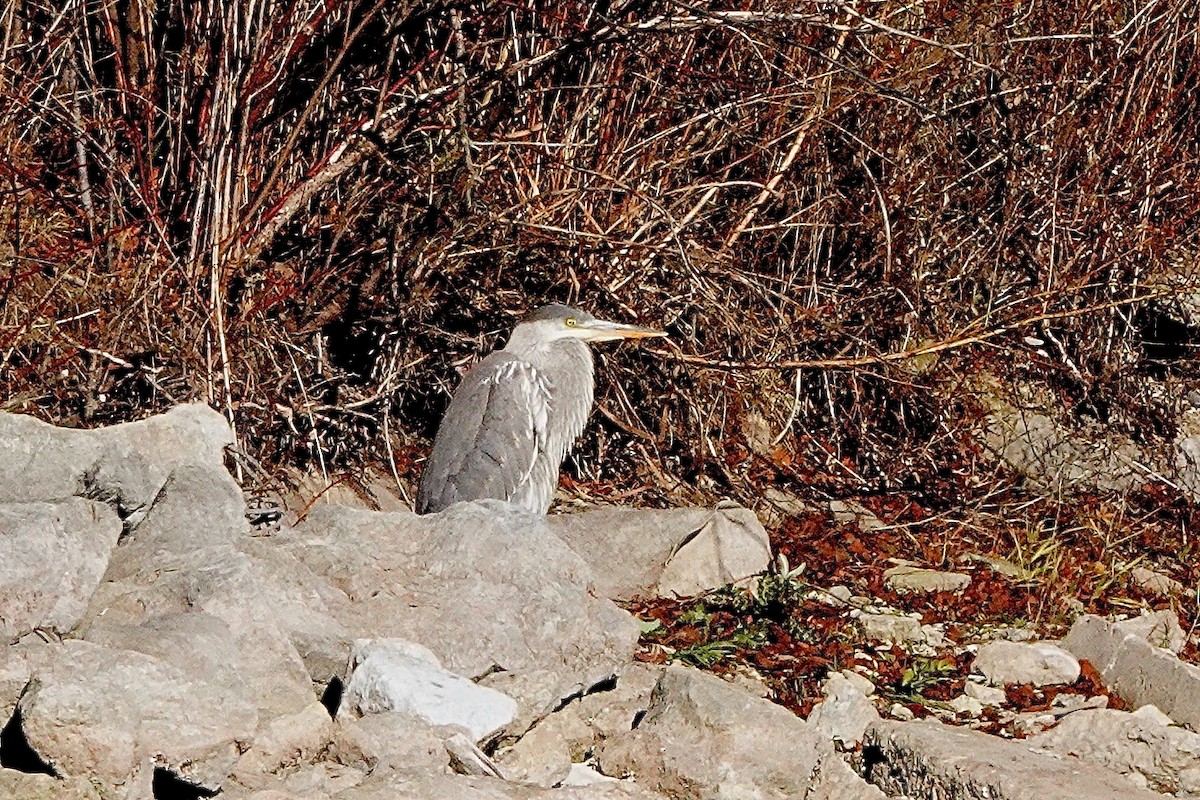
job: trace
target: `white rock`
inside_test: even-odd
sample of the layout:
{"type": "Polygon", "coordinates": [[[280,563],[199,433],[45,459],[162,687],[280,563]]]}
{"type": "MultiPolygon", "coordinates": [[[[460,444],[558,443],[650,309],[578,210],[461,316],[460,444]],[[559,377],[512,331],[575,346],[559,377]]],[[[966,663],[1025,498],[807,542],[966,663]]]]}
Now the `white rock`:
{"type": "Polygon", "coordinates": [[[980,716],[984,709],[984,704],[978,699],[965,694],[956,697],[949,701],[948,705],[957,714],[964,714],[970,717],[975,718],[980,716]]]}
{"type": "Polygon", "coordinates": [[[314,510],[300,528],[272,537],[272,547],[296,559],[312,572],[332,583],[342,594],[341,602],[330,606],[330,612],[359,638],[402,638],[429,647],[447,670],[471,679],[487,675],[486,684],[516,699],[522,710],[521,726],[531,724],[565,700],[609,679],[631,659],[640,632],[632,616],[608,600],[595,596],[590,567],[547,529],[545,522],[498,501],[456,504],[442,513],[423,516],[365,511],[331,506],[314,510]]]}
{"type": "Polygon", "coordinates": [[[898,703],[894,703],[889,707],[888,714],[892,719],[904,722],[915,720],[915,715],[913,711],[903,704],[898,703]]]}
{"type": "Polygon", "coordinates": [[[977,700],[984,705],[998,707],[1007,702],[1007,696],[1003,689],[992,687],[969,679],[964,686],[964,694],[977,700]]]}
{"type": "Polygon", "coordinates": [[[857,690],[864,695],[869,697],[875,694],[876,690],[875,684],[867,677],[858,672],[848,669],[843,669],[839,673],[853,685],[857,690]]]}
{"type": "Polygon", "coordinates": [[[915,798],[937,798],[1011,800],[1162,800],[1161,796],[1126,785],[1119,775],[1099,765],[1082,764],[1074,758],[1062,758],[1039,752],[1027,742],[1007,740],[963,727],[924,720],[904,723],[881,721],[867,731],[864,743],[875,755],[867,777],[891,795],[915,798]]]}
{"type": "Polygon", "coordinates": [[[689,596],[732,583],[767,570],[772,557],[766,531],[751,510],[724,503],[713,509],[694,508],[661,510],[609,509],[553,516],[546,520],[551,530],[587,561],[594,571],[595,588],[603,597],[628,598],[636,595],[689,596]]]}
{"type": "Polygon", "coordinates": [[[1075,657],[1060,647],[1044,642],[1025,643],[1004,641],[993,641],[979,647],[972,669],[983,675],[990,685],[1001,686],[1011,683],[1039,686],[1073,683],[1080,676],[1080,665],[1075,657]]]}
{"type": "Polygon", "coordinates": [[[435,655],[422,645],[398,639],[355,640],[352,648],[345,687],[339,714],[348,713],[357,716],[393,711],[414,715],[434,725],[456,725],[466,729],[476,742],[485,739],[511,723],[517,715],[517,703],[498,691],[477,685],[468,679],[445,670],[435,655]]]}
{"type": "Polygon", "coordinates": [[[879,714],[871,700],[862,692],[858,684],[839,673],[832,673],[823,686],[824,699],[816,705],[807,720],[811,728],[833,741],[839,742],[849,750],[860,742],[867,727],[874,721],[879,719],[879,714]]]}
{"type": "Polygon", "coordinates": [[[1131,713],[1133,717],[1147,724],[1154,724],[1168,726],[1174,724],[1172,719],[1153,704],[1145,704],[1131,713]]]}
{"type": "Polygon", "coordinates": [[[1130,578],[1135,585],[1147,592],[1158,597],[1168,597],[1180,595],[1185,591],[1183,584],[1166,574],[1139,565],[1131,571],[1130,578]]]}
{"type": "Polygon", "coordinates": [[[924,643],[927,637],[919,621],[909,616],[885,613],[862,612],[857,618],[864,638],[874,641],[901,644],[924,643]]]}

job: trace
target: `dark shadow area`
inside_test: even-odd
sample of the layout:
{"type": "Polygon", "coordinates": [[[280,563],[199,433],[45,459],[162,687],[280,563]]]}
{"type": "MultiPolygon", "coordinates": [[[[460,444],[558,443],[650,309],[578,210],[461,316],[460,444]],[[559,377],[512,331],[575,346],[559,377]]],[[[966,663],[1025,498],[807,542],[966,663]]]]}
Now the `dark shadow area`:
{"type": "Polygon", "coordinates": [[[53,769],[29,745],[23,730],[20,711],[18,709],[0,731],[0,767],[30,773],[56,775],[53,769]]]}
{"type": "Polygon", "coordinates": [[[335,676],[328,683],[320,699],[321,704],[325,707],[331,717],[335,717],[340,706],[344,690],[344,686],[340,678],[335,676]]]}
{"type": "Polygon", "coordinates": [[[211,790],[186,781],[174,773],[164,768],[156,767],[152,779],[152,797],[156,800],[198,800],[215,796],[219,790],[211,790]]]}
{"type": "Polygon", "coordinates": [[[872,773],[875,768],[881,765],[886,765],[887,760],[881,748],[874,745],[864,746],[861,757],[861,772],[862,776],[868,783],[872,783],[872,773]]]}

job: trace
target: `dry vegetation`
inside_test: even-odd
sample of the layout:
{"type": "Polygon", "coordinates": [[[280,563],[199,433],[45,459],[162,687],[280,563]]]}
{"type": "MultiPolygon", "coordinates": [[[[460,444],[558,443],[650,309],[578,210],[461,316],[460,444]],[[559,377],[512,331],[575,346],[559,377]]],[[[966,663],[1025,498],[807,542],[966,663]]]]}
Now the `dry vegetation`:
{"type": "MultiPolygon", "coordinates": [[[[1072,412],[1155,443],[1173,434],[1180,382],[1194,376],[1195,322],[1184,313],[1200,235],[1200,4],[1165,0],[880,2],[715,6],[645,0],[610,3],[210,0],[7,0],[0,74],[0,342],[3,407],[78,426],[139,417],[183,399],[202,398],[230,415],[244,449],[272,470],[291,463],[334,472],[384,460],[411,481],[456,374],[530,307],[548,299],[575,301],[599,314],[665,326],[674,337],[662,350],[623,349],[604,360],[597,418],[571,469],[577,488],[641,503],[696,502],[727,494],[750,502],[771,484],[811,497],[866,495],[920,510],[894,517],[910,530],[964,504],[994,515],[992,550],[1013,555],[1010,531],[1061,523],[1056,499],[1033,523],[1018,485],[999,511],[994,488],[1012,481],[978,453],[976,386],[1035,380],[1072,412]]],[[[876,553],[937,556],[903,540],[876,553]]],[[[940,548],[942,562],[966,546],[940,548]]]]}

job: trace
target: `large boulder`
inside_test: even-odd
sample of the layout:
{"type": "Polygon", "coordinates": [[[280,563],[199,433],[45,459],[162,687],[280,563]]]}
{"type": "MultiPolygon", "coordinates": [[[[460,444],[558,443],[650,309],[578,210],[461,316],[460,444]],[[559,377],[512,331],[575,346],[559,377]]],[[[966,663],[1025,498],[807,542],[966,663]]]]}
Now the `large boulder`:
{"type": "Polygon", "coordinates": [[[224,417],[204,404],[185,404],[145,420],[93,430],[80,430],[56,427],[24,415],[0,413],[0,501],[57,500],[81,494],[112,502],[126,515],[150,503],[175,467],[187,465],[222,467],[225,446],[233,443],[232,431],[224,417]]]}
{"type": "Polygon", "coordinates": [[[258,722],[257,711],[250,702],[162,660],[139,653],[78,641],[67,641],[58,646],[53,658],[35,668],[16,709],[22,736],[34,753],[58,775],[85,777],[109,786],[126,785],[160,766],[198,786],[216,791],[236,760],[243,745],[252,738],[258,722]]]}
{"type": "Polygon", "coordinates": [[[84,615],[90,597],[100,582],[122,529],[121,523],[114,511],[103,504],[79,498],[67,498],[59,502],[0,503],[0,640],[12,641],[38,628],[64,633],[73,629],[84,615]]]}
{"type": "MultiPolygon", "coordinates": [[[[254,558],[238,548],[248,544],[241,492],[226,471],[202,467],[181,467],[171,474],[149,510],[113,555],[105,580],[93,595],[81,635],[106,644],[199,664],[215,653],[238,667],[237,678],[254,699],[264,719],[300,712],[316,700],[311,677],[290,636],[293,628],[317,629],[334,624],[321,615],[320,599],[314,590],[297,586],[307,575],[301,565],[292,563],[293,571],[281,567],[276,559],[254,558]],[[172,630],[176,647],[172,656],[161,651],[154,638],[172,630]],[[209,646],[213,636],[221,640],[219,647],[209,646]]],[[[338,630],[328,630],[328,635],[337,639],[338,630]]]]}
{"type": "Polygon", "coordinates": [[[456,505],[437,515],[370,512],[340,507],[317,508],[300,527],[277,536],[277,547],[341,590],[345,601],[334,610],[340,623],[361,638],[404,638],[427,646],[450,671],[474,680],[488,675],[486,682],[516,699],[535,717],[549,712],[562,701],[610,678],[631,657],[639,633],[633,617],[592,592],[592,570],[539,520],[503,502],[483,501],[456,505]]]}
{"type": "Polygon", "coordinates": [[[547,520],[551,530],[587,561],[594,574],[597,591],[606,597],[626,599],[635,596],[691,596],[764,572],[770,564],[771,552],[767,533],[752,511],[732,504],[722,504],[713,509],[693,508],[654,510],[613,508],[551,517],[547,520]]]}
{"type": "Polygon", "coordinates": [[[884,799],[882,794],[862,781],[836,753],[828,738],[785,709],[712,675],[676,665],[667,669],[657,686],[649,708],[637,727],[604,743],[598,753],[602,771],[612,776],[631,774],[639,784],[682,800],[736,800],[751,797],[761,800],[814,798],[855,800],[884,799]]]}

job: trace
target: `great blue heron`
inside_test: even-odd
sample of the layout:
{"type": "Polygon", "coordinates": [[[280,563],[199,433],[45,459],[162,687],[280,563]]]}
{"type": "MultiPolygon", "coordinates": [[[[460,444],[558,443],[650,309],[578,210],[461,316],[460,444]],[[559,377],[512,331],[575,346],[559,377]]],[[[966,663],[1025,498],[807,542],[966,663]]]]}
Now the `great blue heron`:
{"type": "Polygon", "coordinates": [[[594,381],[592,355],[586,343],[620,339],[666,336],[662,331],[600,320],[585,312],[558,303],[542,307],[516,326],[506,346],[483,359],[465,375],[442,419],[418,488],[416,509],[419,514],[441,511],[457,501],[491,498],[508,501],[532,513],[543,516],[551,505],[562,461],[585,426],[593,401],[594,381]]]}

